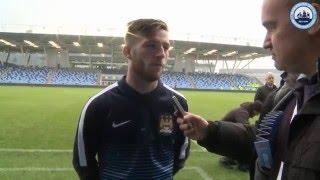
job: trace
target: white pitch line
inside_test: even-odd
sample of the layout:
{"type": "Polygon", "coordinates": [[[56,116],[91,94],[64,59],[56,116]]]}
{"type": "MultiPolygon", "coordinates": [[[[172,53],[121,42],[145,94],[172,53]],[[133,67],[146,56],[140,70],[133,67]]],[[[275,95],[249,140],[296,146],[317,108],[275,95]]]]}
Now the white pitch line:
{"type": "MultiPolygon", "coordinates": [[[[16,153],[14,152],[27,153],[72,153],[73,151],[74,150],[68,149],[13,149],[7,148],[9,149],[4,148],[0,148],[0,152],[11,152],[16,153]]],[[[191,152],[207,152],[205,148],[200,150],[195,149],[191,149],[191,152]]]]}
{"type": "Polygon", "coordinates": [[[26,152],[26,153],[28,152],[32,153],[37,152],[52,153],[68,153],[73,151],[70,149],[18,149],[4,148],[0,148],[0,152],[24,152],[22,153],[26,152]]]}
{"type": "MultiPolygon", "coordinates": [[[[25,171],[34,171],[51,172],[61,172],[74,171],[74,169],[72,168],[48,168],[30,167],[25,167],[23,168],[0,168],[0,172],[5,172],[12,171],[10,172],[25,171]]],[[[202,168],[195,166],[190,166],[182,169],[183,170],[193,170],[197,172],[204,180],[212,180],[212,179],[202,168]]]]}
{"type": "Polygon", "coordinates": [[[212,179],[202,168],[195,166],[188,166],[190,167],[185,167],[184,170],[194,170],[205,180],[212,180],[212,179]]]}
{"type": "Polygon", "coordinates": [[[196,149],[192,150],[189,151],[199,153],[204,153],[205,151],[201,149],[202,150],[196,149]]]}
{"type": "Polygon", "coordinates": [[[30,167],[27,167],[23,168],[0,168],[0,172],[9,171],[53,171],[57,172],[66,171],[74,171],[74,169],[72,168],[46,168],[30,167]]]}

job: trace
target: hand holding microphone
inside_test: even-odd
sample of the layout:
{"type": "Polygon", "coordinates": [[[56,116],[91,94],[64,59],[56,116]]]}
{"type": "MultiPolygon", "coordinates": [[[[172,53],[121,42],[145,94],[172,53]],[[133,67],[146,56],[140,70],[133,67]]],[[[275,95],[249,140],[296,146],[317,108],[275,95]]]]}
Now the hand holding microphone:
{"type": "Polygon", "coordinates": [[[172,98],[176,107],[178,111],[178,115],[177,122],[179,125],[180,131],[181,129],[184,133],[184,135],[192,139],[197,140],[201,140],[205,137],[206,129],[208,122],[204,119],[201,117],[191,113],[187,112],[184,111],[181,105],[178,100],[174,95],[172,98]]]}

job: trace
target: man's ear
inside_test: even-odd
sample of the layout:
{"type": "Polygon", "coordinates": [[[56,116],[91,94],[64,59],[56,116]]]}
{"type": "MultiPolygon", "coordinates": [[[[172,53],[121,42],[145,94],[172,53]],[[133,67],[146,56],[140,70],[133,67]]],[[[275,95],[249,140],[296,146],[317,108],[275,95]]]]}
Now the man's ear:
{"type": "Polygon", "coordinates": [[[312,3],[312,5],[316,10],[317,14],[315,15],[317,15],[317,19],[314,25],[309,29],[308,28],[308,33],[311,35],[320,35],[320,4],[316,3],[312,3]]]}
{"type": "Polygon", "coordinates": [[[131,60],[131,52],[130,54],[131,49],[128,45],[124,45],[122,49],[123,56],[124,55],[127,59],[131,60]]]}

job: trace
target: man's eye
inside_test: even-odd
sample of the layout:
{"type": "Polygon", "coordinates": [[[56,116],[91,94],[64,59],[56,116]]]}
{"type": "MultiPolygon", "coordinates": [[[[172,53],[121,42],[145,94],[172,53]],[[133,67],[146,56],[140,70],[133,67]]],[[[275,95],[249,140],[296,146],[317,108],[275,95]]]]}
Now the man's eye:
{"type": "Polygon", "coordinates": [[[164,50],[168,50],[169,48],[169,46],[163,46],[164,50]]]}
{"type": "Polygon", "coordinates": [[[147,44],[146,47],[149,48],[156,48],[156,45],[154,44],[147,44]]]}
{"type": "Polygon", "coordinates": [[[275,25],[271,25],[267,27],[267,30],[272,31],[277,27],[275,25]]]}

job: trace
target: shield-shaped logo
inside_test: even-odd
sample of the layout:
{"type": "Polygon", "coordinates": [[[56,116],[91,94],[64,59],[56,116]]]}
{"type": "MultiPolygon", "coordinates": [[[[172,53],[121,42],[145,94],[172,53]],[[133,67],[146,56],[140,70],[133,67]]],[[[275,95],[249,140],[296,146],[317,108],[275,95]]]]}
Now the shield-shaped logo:
{"type": "Polygon", "coordinates": [[[161,115],[160,117],[160,121],[159,130],[160,134],[168,135],[172,133],[173,129],[173,116],[168,114],[164,114],[166,115],[161,115]]]}

